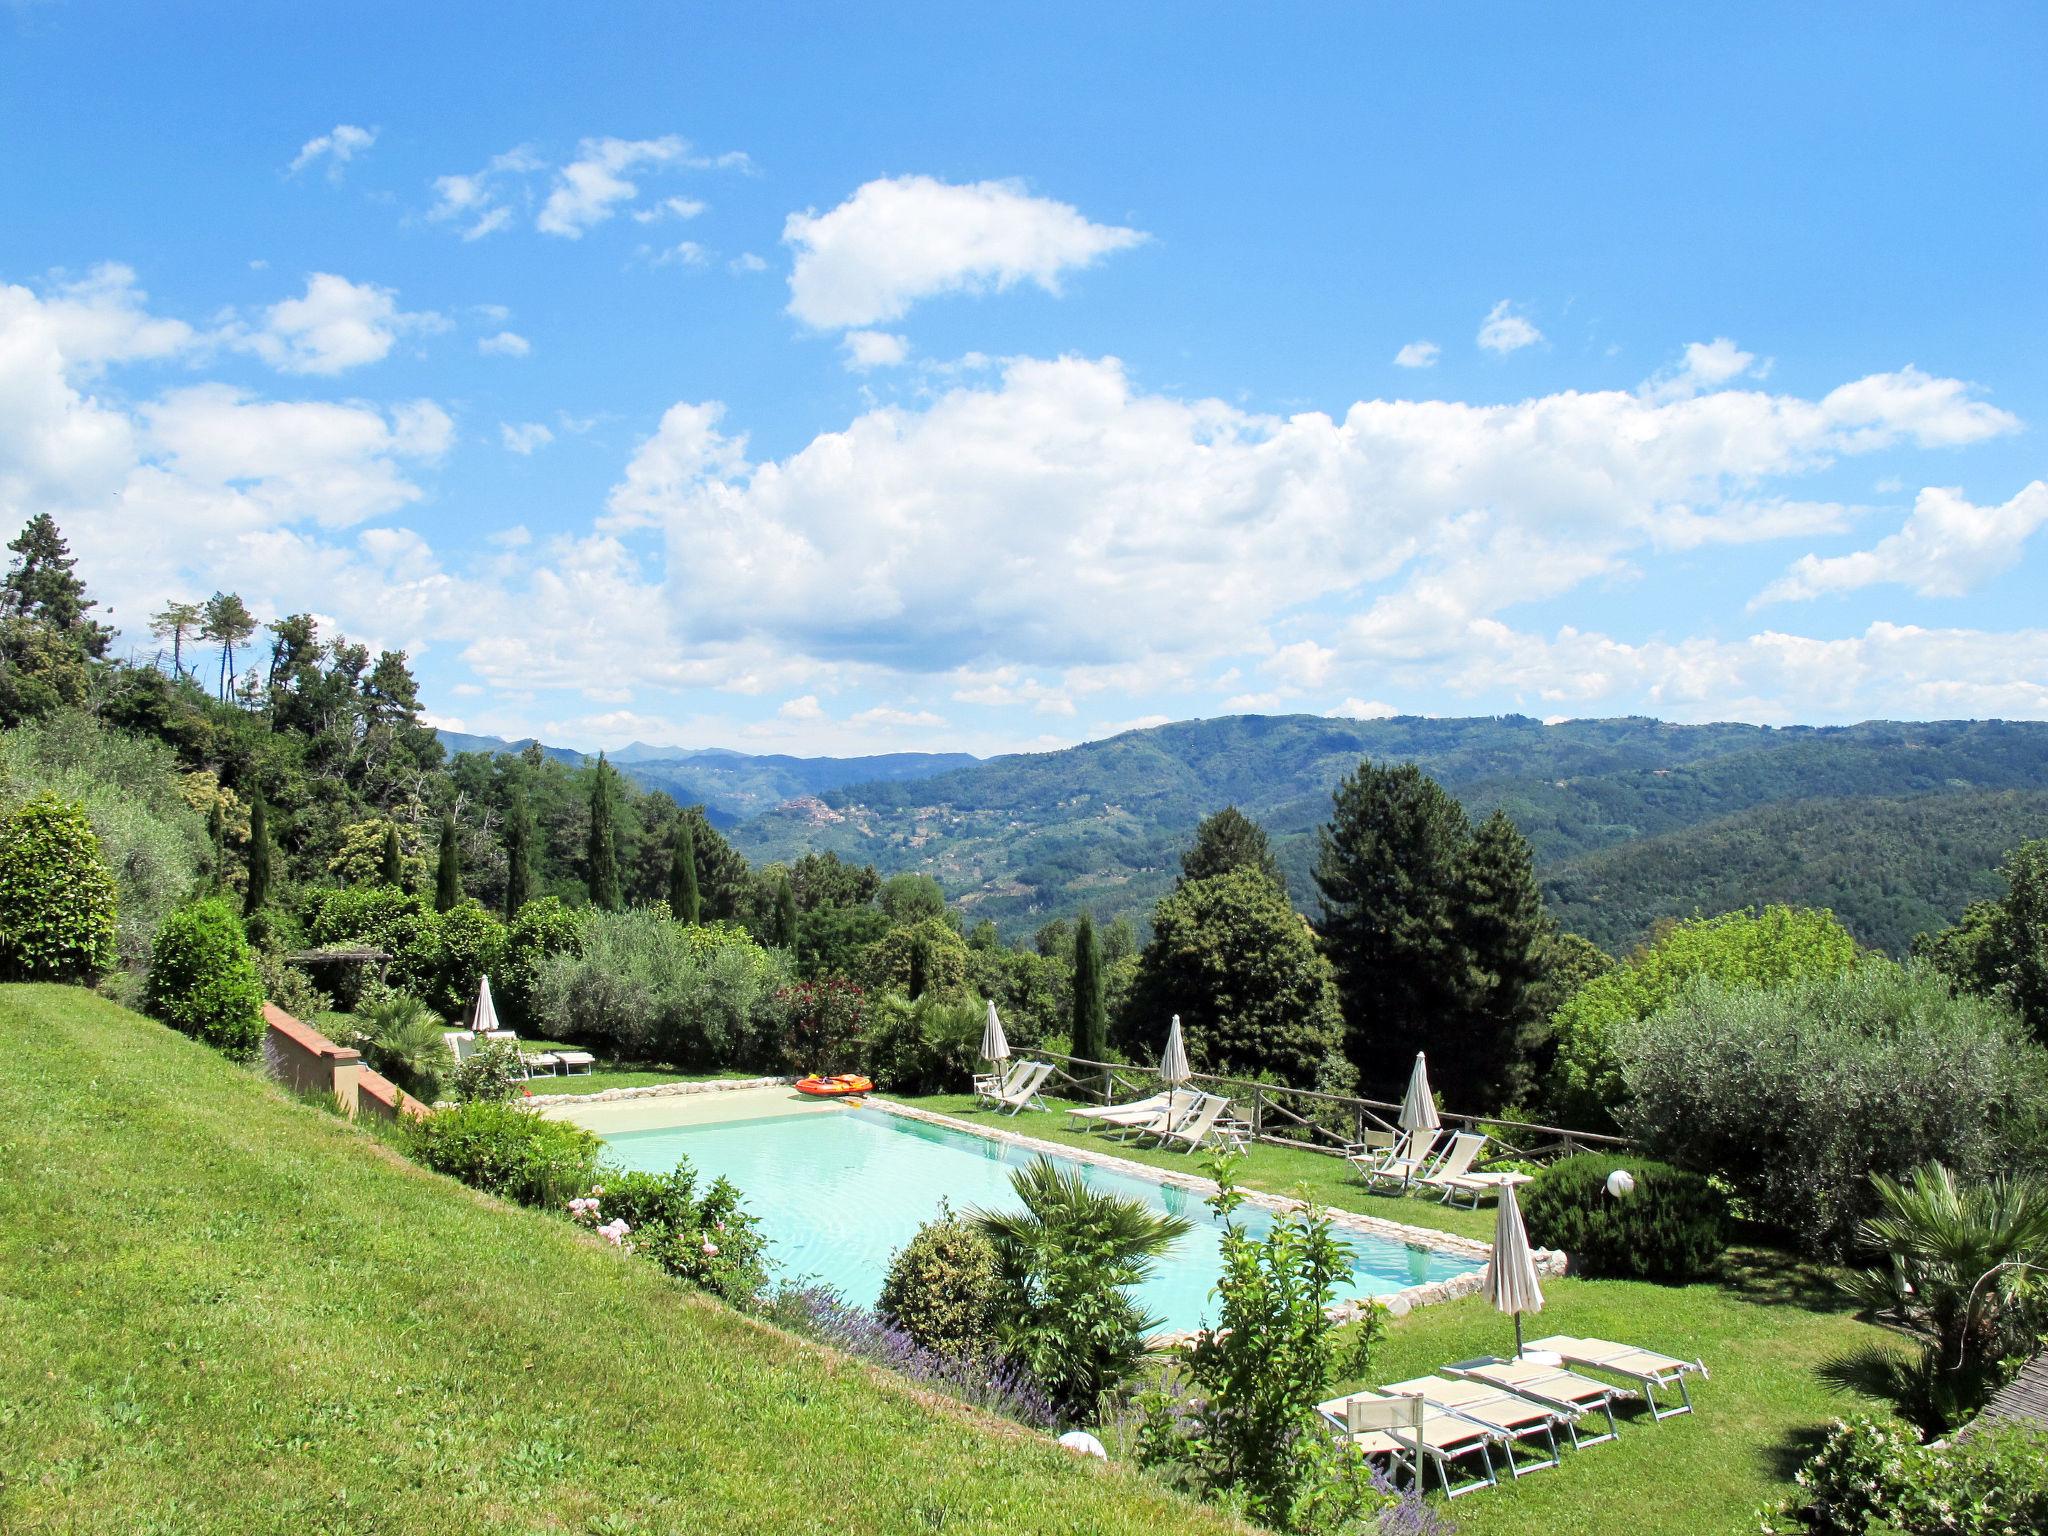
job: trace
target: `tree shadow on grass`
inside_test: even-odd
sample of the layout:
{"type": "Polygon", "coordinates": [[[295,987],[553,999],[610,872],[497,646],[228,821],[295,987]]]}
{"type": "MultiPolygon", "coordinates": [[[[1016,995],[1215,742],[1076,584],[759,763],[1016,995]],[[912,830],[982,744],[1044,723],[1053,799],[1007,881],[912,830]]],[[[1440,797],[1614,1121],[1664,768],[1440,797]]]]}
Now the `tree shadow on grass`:
{"type": "Polygon", "coordinates": [[[1742,1299],[1765,1305],[1787,1305],[1818,1313],[1843,1314],[1853,1309],[1836,1285],[1831,1267],[1774,1247],[1746,1244],[1729,1248],[1723,1257],[1719,1278],[1723,1288],[1742,1299]]]}
{"type": "Polygon", "coordinates": [[[1819,1450],[1829,1434],[1829,1425],[1799,1427],[1792,1430],[1775,1443],[1762,1447],[1760,1453],[1765,1466],[1776,1481],[1789,1484],[1797,1473],[1819,1450]]]}

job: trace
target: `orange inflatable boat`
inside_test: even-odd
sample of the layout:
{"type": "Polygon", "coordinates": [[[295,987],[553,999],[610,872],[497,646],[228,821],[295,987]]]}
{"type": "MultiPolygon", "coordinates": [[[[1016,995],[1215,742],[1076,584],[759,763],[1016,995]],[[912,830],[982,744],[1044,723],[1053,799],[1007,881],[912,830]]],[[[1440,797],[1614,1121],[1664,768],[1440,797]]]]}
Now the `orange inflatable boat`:
{"type": "Polygon", "coordinates": [[[814,1096],[835,1097],[873,1092],[874,1085],[869,1077],[853,1074],[843,1074],[824,1078],[814,1074],[800,1080],[794,1085],[797,1091],[814,1096]]]}

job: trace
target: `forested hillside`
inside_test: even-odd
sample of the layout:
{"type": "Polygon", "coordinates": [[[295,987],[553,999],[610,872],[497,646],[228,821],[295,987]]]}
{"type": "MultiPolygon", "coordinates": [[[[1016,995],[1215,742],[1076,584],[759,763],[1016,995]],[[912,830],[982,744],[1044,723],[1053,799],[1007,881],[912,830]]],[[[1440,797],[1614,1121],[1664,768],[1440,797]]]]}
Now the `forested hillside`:
{"type": "Polygon", "coordinates": [[[1980,887],[1999,850],[2048,826],[2026,802],[1989,793],[2048,788],[2048,724],[1995,722],[1873,723],[1837,728],[1676,725],[1638,718],[1545,724],[1523,717],[1362,721],[1254,716],[1176,723],[1052,753],[1007,756],[912,782],[852,784],[757,816],[733,830],[734,845],[759,861],[825,849],[884,869],[929,872],[976,918],[991,917],[1011,936],[1079,906],[1141,922],[1174,878],[1178,855],[1202,814],[1233,802],[1268,825],[1296,904],[1313,907],[1314,828],[1328,816],[1330,789],[1361,758],[1414,762],[1457,794],[1475,817],[1504,808],[1527,835],[1560,900],[1570,894],[1572,924],[1606,942],[1625,943],[1660,916],[1717,910],[1797,889],[1801,899],[1840,906],[1864,941],[1898,947],[1918,928],[1949,919],[1980,887]],[[1679,878],[1688,858],[1663,840],[1768,807],[1805,807],[1793,822],[1739,821],[1705,843],[1698,867],[1712,890],[1679,878]],[[1796,823],[1807,873],[1794,880],[1782,833],[1796,823]],[[1944,804],[1882,811],[1856,803],[1925,798],[1944,804]],[[1855,855],[1821,856],[1854,842],[1855,855]]]}

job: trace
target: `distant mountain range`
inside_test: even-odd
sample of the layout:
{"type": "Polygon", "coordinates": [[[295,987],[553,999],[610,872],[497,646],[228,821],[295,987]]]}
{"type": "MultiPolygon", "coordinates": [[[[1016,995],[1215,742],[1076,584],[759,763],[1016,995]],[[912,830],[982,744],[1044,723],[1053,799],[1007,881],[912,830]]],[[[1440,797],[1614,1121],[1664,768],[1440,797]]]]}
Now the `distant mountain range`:
{"type": "MultiPolygon", "coordinates": [[[[1244,716],[1168,724],[1058,751],[978,760],[960,753],[833,759],[634,747],[613,756],[636,781],[705,807],[741,851],[758,862],[828,849],[888,871],[930,872],[970,918],[992,917],[1011,938],[1085,906],[1105,920],[1123,914],[1142,924],[1177,872],[1179,856],[1201,816],[1232,802],[1269,827],[1298,905],[1312,912],[1314,841],[1337,781],[1363,758],[1416,763],[1458,795],[1476,819],[1501,806],[1530,838],[1553,910],[1567,926],[1611,948],[1627,947],[1660,919],[1778,899],[1834,907],[1864,941],[1894,951],[1998,886],[1991,869],[2015,842],[2048,834],[2048,722],[1869,723],[1839,728],[1676,725],[1640,718],[1543,723],[1522,717],[1357,721],[1308,716],[1244,716]]],[[[515,750],[524,744],[442,735],[452,750],[515,750]]]]}

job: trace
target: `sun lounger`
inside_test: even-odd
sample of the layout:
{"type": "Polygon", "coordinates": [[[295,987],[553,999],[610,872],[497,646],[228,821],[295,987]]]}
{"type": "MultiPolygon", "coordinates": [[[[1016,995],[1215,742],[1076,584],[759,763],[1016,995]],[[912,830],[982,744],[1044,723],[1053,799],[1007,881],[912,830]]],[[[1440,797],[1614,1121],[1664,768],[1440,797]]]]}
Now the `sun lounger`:
{"type": "Polygon", "coordinates": [[[1454,1498],[1475,1490],[1497,1486],[1497,1477],[1491,1457],[1492,1446],[1501,1439],[1499,1432],[1472,1419],[1428,1405],[1420,1396],[1369,1390],[1318,1404],[1318,1411],[1346,1442],[1369,1458],[1386,1458],[1396,1470],[1406,1470],[1425,1488],[1427,1469],[1434,1467],[1447,1497],[1454,1498]],[[1477,1470],[1467,1466],[1465,1480],[1453,1482],[1453,1467],[1477,1459],[1477,1470]]]}
{"type": "Polygon", "coordinates": [[[1525,1173],[1510,1171],[1469,1172],[1443,1181],[1446,1203],[1457,1204],[1456,1196],[1465,1195],[1467,1208],[1476,1209],[1481,1196],[1488,1192],[1498,1193],[1501,1188],[1529,1182],[1533,1176],[1525,1173]]]}
{"type": "Polygon", "coordinates": [[[595,1059],[592,1053],[579,1050],[563,1050],[555,1052],[563,1075],[589,1075],[593,1072],[595,1059]]]}
{"type": "MultiPolygon", "coordinates": [[[[1082,1129],[1102,1125],[1122,1126],[1147,1123],[1156,1119],[1169,1108],[1175,1096],[1167,1093],[1159,1093],[1146,1098],[1121,1104],[1076,1107],[1069,1111],[1070,1118],[1084,1123],[1070,1128],[1082,1129]]],[[[1184,1094],[1177,1096],[1182,1104],[1191,1102],[1193,1095],[1184,1094]]]]}
{"type": "Polygon", "coordinates": [[[487,1032],[486,1039],[511,1046],[521,1065],[523,1075],[530,1078],[539,1072],[548,1075],[556,1075],[560,1060],[553,1052],[527,1052],[521,1049],[517,1033],[508,1029],[487,1032]]]}
{"type": "Polygon", "coordinates": [[[1466,1175],[1485,1143],[1485,1135],[1472,1132],[1460,1132],[1453,1135],[1448,1149],[1433,1167],[1416,1177],[1415,1184],[1441,1192],[1447,1201],[1453,1191],[1453,1182],[1466,1175]]]}
{"type": "Polygon", "coordinates": [[[1150,1136],[1165,1147],[1177,1146],[1188,1154],[1213,1140],[1228,1146],[1238,1145],[1217,1133],[1215,1126],[1230,1102],[1220,1095],[1197,1094],[1195,1107],[1186,1115],[1132,1128],[1139,1133],[1150,1136]]]}
{"type": "Polygon", "coordinates": [[[1384,1155],[1376,1159],[1367,1154],[1350,1159],[1370,1189],[1384,1183],[1396,1184],[1403,1189],[1428,1167],[1440,1138],[1439,1132],[1420,1130],[1402,1135],[1384,1155]]]}
{"type": "Polygon", "coordinates": [[[1534,1471],[1556,1467],[1562,1459],[1556,1436],[1556,1426],[1577,1416],[1577,1410],[1560,1408],[1508,1389],[1467,1378],[1432,1375],[1389,1384],[1381,1390],[1391,1394],[1417,1394],[1431,1407],[1481,1423],[1500,1434],[1510,1473],[1517,1478],[1534,1471]],[[1517,1442],[1535,1441],[1548,1450],[1548,1458],[1527,1464],[1519,1462],[1514,1452],[1517,1442]]]}
{"type": "Polygon", "coordinates": [[[1497,1357],[1482,1357],[1443,1367],[1445,1375],[1470,1378],[1573,1411],[1567,1425],[1575,1450],[1615,1440],[1619,1433],[1612,1406],[1616,1401],[1637,1396],[1635,1392],[1556,1366],[1523,1359],[1508,1360],[1497,1357]],[[1607,1432],[1587,1437],[1580,1432],[1580,1417],[1597,1409],[1606,1416],[1607,1432]]]}
{"type": "Polygon", "coordinates": [[[1523,1358],[1551,1353],[1570,1366],[1609,1372],[1637,1381],[1654,1420],[1693,1411],[1685,1379],[1689,1374],[1699,1374],[1703,1380],[1710,1377],[1704,1363],[1601,1339],[1559,1335],[1533,1341],[1524,1348],[1523,1358]],[[1656,1393],[1676,1388],[1681,1402],[1675,1406],[1661,1405],[1656,1393]]]}
{"type": "Polygon", "coordinates": [[[1020,1058],[1012,1062],[1002,1073],[977,1073],[973,1080],[974,1094],[977,1099],[996,1100],[1005,1091],[1022,1078],[1034,1065],[1031,1061],[1020,1058]]]}
{"type": "Polygon", "coordinates": [[[1039,1090],[1053,1071],[1052,1063],[1026,1062],[1022,1070],[991,1097],[998,1113],[1006,1111],[1013,1115],[1026,1106],[1046,1107],[1039,1097],[1039,1090]]]}

